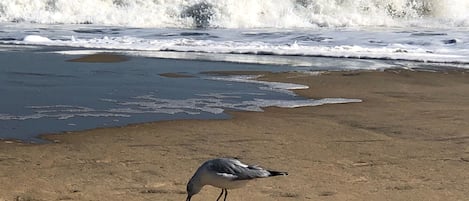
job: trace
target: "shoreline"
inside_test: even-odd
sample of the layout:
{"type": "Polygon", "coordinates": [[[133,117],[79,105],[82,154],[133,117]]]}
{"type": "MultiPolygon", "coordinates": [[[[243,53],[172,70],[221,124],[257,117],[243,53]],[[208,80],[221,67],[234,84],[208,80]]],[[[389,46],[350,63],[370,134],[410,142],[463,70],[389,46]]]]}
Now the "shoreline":
{"type": "MultiPolygon", "coordinates": [[[[468,197],[469,177],[464,171],[469,163],[469,138],[466,133],[469,127],[465,120],[469,118],[468,74],[464,71],[458,72],[415,72],[403,70],[382,71],[330,72],[319,75],[311,75],[300,73],[266,73],[260,80],[296,83],[310,86],[310,89],[294,90],[297,94],[310,98],[341,97],[362,99],[363,103],[338,104],[288,109],[282,108],[265,108],[263,112],[248,112],[228,111],[232,118],[224,120],[173,120],[108,128],[100,128],[62,134],[47,134],[42,137],[57,143],[35,144],[0,143],[0,185],[0,200],[111,200],[181,200],[185,198],[185,184],[200,163],[209,158],[225,156],[238,157],[249,163],[258,163],[266,167],[287,171],[291,174],[286,177],[261,180],[248,184],[247,188],[230,191],[232,200],[445,200],[462,200],[468,197]]],[[[206,187],[193,200],[214,199],[219,193],[218,189],[206,187]]]]}

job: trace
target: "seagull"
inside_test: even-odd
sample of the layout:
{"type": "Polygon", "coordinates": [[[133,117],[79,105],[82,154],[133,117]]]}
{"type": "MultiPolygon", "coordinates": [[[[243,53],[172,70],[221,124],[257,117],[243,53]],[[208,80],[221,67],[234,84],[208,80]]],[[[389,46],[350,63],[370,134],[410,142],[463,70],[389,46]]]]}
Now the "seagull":
{"type": "Polygon", "coordinates": [[[267,170],[255,165],[247,165],[234,158],[215,158],[217,159],[212,159],[205,162],[199,167],[187,184],[187,196],[186,201],[190,201],[193,195],[197,194],[206,185],[210,185],[216,187],[223,189],[222,190],[216,201],[218,201],[224,193],[224,201],[225,201],[228,193],[227,189],[231,189],[243,187],[248,181],[259,178],[263,178],[282,175],[288,175],[288,173],[286,172],[267,170]]]}

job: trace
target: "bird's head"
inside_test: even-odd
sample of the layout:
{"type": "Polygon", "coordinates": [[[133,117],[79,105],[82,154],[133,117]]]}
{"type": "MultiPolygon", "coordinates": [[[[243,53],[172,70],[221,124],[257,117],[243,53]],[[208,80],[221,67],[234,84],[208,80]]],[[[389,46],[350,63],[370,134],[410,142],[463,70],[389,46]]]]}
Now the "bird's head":
{"type": "Polygon", "coordinates": [[[186,201],[190,201],[192,196],[198,193],[199,193],[203,186],[200,183],[198,179],[193,177],[188,183],[187,186],[187,196],[186,201]]]}

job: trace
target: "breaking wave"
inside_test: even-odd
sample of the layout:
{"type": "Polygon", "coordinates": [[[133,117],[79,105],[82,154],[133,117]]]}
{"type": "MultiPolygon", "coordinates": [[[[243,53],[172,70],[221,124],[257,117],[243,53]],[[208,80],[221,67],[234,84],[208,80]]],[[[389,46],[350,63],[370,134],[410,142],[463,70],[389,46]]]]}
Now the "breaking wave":
{"type": "Polygon", "coordinates": [[[7,1],[0,1],[0,22],[21,22],[55,24],[91,24],[119,26],[163,28],[204,28],[208,27],[223,28],[291,28],[343,27],[379,26],[392,27],[406,27],[410,26],[423,27],[435,27],[448,26],[465,27],[469,26],[469,1],[453,0],[282,0],[259,0],[255,1],[239,0],[83,0],[79,1],[59,0],[23,0],[7,1]]]}

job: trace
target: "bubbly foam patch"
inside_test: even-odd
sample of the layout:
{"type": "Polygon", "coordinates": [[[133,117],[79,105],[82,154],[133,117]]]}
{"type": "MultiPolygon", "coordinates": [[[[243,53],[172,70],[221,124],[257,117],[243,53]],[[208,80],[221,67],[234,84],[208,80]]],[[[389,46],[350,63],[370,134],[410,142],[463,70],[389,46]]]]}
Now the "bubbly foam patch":
{"type": "Polygon", "coordinates": [[[272,82],[262,81],[256,80],[254,80],[260,76],[254,76],[242,75],[240,76],[216,77],[207,78],[209,79],[227,81],[238,82],[251,83],[260,85],[260,87],[259,88],[263,90],[274,91],[291,95],[295,96],[295,94],[290,90],[303,89],[308,89],[309,87],[305,85],[296,84],[292,83],[272,82]]]}
{"type": "MultiPolygon", "coordinates": [[[[108,103],[106,109],[99,109],[87,106],[65,105],[52,105],[30,106],[26,107],[31,111],[31,114],[22,115],[0,114],[0,120],[30,120],[44,118],[50,118],[60,120],[65,120],[78,117],[111,118],[130,118],[135,115],[142,114],[167,114],[172,115],[180,113],[191,115],[198,115],[202,113],[221,114],[227,109],[245,111],[263,111],[262,108],[269,107],[291,108],[329,104],[357,103],[363,101],[359,99],[333,98],[327,98],[315,100],[311,99],[274,99],[260,98],[266,94],[258,93],[244,93],[238,92],[232,93],[221,93],[196,94],[194,98],[183,99],[167,98],[158,97],[152,94],[133,97],[127,100],[123,99],[119,100],[115,99],[100,99],[101,102],[108,103]],[[252,96],[257,97],[250,100],[243,100],[243,96],[252,96]]],[[[241,82],[259,85],[259,89],[284,93],[294,96],[296,95],[289,90],[296,89],[305,89],[309,87],[303,85],[288,83],[259,81],[255,80],[256,76],[229,76],[227,77],[213,77],[208,79],[231,82],[241,82]]]]}
{"type": "Polygon", "coordinates": [[[314,100],[310,99],[306,100],[288,100],[266,99],[257,99],[237,102],[229,101],[234,98],[228,93],[224,94],[200,95],[200,98],[180,99],[173,99],[159,98],[152,95],[146,95],[134,97],[132,101],[109,99],[103,99],[104,102],[112,103],[115,106],[107,109],[97,109],[89,107],[67,105],[35,106],[28,107],[34,114],[22,115],[0,114],[0,120],[30,120],[44,118],[50,118],[60,120],[65,120],[78,117],[106,118],[110,117],[117,118],[129,118],[134,115],[143,114],[168,114],[172,115],[182,113],[193,115],[197,115],[202,113],[221,114],[226,109],[245,111],[263,111],[262,108],[271,107],[292,108],[310,106],[317,106],[327,104],[333,104],[356,103],[363,102],[359,99],[329,98],[314,100]],[[210,98],[214,96],[218,98],[210,98]]]}
{"type": "MultiPolygon", "coordinates": [[[[172,115],[182,113],[192,115],[197,115],[202,113],[221,114],[227,109],[246,111],[252,111],[261,112],[266,107],[271,107],[292,108],[330,104],[358,103],[363,102],[359,99],[333,98],[329,98],[314,100],[287,100],[265,99],[257,99],[239,102],[235,103],[226,99],[220,98],[203,98],[181,99],[172,99],[158,98],[152,95],[143,95],[145,96],[134,97],[134,101],[127,101],[108,99],[102,101],[112,103],[114,106],[108,109],[98,109],[87,107],[84,111],[82,106],[65,106],[61,105],[41,106],[33,106],[29,107],[34,114],[20,115],[0,114],[0,120],[28,120],[46,118],[61,120],[65,120],[78,117],[82,117],[105,118],[109,117],[118,118],[130,118],[135,115],[142,114],[167,114],[172,115]]],[[[225,94],[219,94],[220,97],[227,95],[225,94]]]]}

